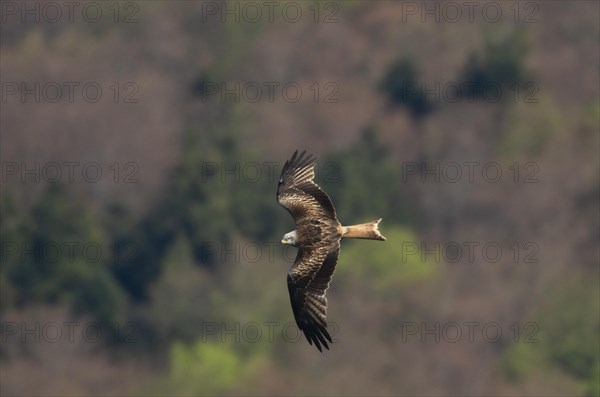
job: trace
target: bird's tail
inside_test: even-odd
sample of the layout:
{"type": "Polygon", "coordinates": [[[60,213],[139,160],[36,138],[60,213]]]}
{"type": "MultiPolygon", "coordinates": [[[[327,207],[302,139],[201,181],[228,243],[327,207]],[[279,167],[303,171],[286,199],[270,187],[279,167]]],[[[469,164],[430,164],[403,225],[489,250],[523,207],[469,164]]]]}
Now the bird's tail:
{"type": "Polygon", "coordinates": [[[361,224],[349,226],[342,226],[342,238],[353,238],[368,239],[385,241],[387,239],[383,236],[382,236],[378,229],[378,225],[381,221],[381,217],[380,219],[373,221],[361,224]]]}

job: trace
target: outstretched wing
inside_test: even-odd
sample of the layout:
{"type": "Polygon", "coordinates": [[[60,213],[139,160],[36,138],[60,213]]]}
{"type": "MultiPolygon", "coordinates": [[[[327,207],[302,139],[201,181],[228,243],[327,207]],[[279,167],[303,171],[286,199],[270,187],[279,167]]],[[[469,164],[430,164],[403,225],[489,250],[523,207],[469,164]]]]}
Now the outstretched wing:
{"type": "Polygon", "coordinates": [[[296,150],[291,159],[286,162],[282,170],[281,176],[278,184],[277,197],[278,202],[290,212],[296,222],[306,216],[312,215],[322,218],[337,219],[335,209],[328,195],[323,191],[313,181],[315,176],[314,169],[316,159],[311,155],[305,156],[305,150],[298,157],[298,151],[296,150]]]}
{"type": "Polygon", "coordinates": [[[325,294],[333,275],[339,254],[340,244],[338,239],[336,242],[318,247],[300,248],[293,266],[287,278],[291,303],[295,319],[299,329],[303,331],[306,338],[311,345],[314,343],[318,350],[322,352],[321,344],[329,350],[327,341],[332,342],[332,338],[327,330],[326,316],[327,312],[327,301],[325,294]]]}
{"type": "Polygon", "coordinates": [[[314,344],[322,352],[321,345],[328,349],[327,341],[332,342],[331,336],[327,330],[327,299],[325,295],[335,268],[340,250],[339,242],[327,253],[327,246],[308,251],[301,248],[292,269],[288,276],[288,288],[296,322],[310,344],[314,344]]]}

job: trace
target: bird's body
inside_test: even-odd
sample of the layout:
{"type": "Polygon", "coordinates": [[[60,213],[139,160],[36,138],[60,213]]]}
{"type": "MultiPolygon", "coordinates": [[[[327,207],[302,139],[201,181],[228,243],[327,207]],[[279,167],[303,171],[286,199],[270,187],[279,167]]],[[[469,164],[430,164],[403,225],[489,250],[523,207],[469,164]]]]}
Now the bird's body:
{"type": "Polygon", "coordinates": [[[306,219],[302,219],[298,223],[295,230],[297,238],[297,245],[307,248],[312,247],[316,247],[323,244],[328,245],[341,238],[342,231],[342,227],[337,220],[306,219]]]}
{"type": "Polygon", "coordinates": [[[334,206],[327,194],[314,183],[314,167],[317,160],[310,156],[304,157],[305,151],[298,155],[297,150],[285,164],[278,184],[277,201],[290,212],[296,221],[296,229],[283,237],[282,243],[294,245],[299,248],[296,259],[288,275],[288,287],[293,311],[296,322],[311,345],[314,343],[321,352],[321,345],[328,348],[327,341],[333,341],[327,329],[326,315],[327,303],[325,293],[333,275],[339,254],[341,238],[358,238],[380,240],[386,240],[378,231],[378,225],[381,219],[363,224],[343,227],[337,218],[334,206]]]}

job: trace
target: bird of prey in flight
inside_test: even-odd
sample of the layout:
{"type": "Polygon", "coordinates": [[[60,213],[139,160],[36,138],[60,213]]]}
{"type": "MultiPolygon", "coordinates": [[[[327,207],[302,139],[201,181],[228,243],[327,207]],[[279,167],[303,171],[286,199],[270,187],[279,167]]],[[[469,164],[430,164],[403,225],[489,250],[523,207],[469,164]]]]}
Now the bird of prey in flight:
{"type": "Polygon", "coordinates": [[[298,247],[298,252],[287,278],[290,300],[296,323],[310,344],[314,343],[318,350],[322,352],[321,345],[329,349],[327,341],[332,342],[327,326],[326,317],[327,301],[325,294],[333,275],[340,251],[341,238],[354,238],[378,240],[385,240],[378,230],[378,225],[381,219],[353,226],[342,226],[337,218],[335,209],[328,195],[314,182],[316,158],[311,155],[305,156],[305,150],[299,155],[296,149],[291,159],[285,163],[278,184],[277,201],[290,212],[296,223],[296,229],[283,236],[282,243],[298,247]]]}

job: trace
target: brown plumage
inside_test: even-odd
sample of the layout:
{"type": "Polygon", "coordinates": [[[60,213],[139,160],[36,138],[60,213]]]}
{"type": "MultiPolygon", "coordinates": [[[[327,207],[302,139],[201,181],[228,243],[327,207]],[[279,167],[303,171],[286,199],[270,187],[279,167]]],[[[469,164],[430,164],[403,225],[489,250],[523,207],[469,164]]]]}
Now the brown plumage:
{"type": "Polygon", "coordinates": [[[299,248],[295,261],[287,277],[290,299],[296,322],[310,344],[314,343],[320,352],[323,346],[328,349],[328,342],[332,342],[326,323],[327,300],[325,294],[335,269],[340,249],[341,238],[356,238],[386,240],[378,231],[378,224],[381,219],[363,224],[345,227],[338,221],[334,207],[328,195],[314,183],[316,158],[311,155],[305,156],[305,150],[299,156],[296,150],[291,159],[285,163],[279,181],[277,193],[277,201],[290,212],[296,223],[296,230],[287,234],[281,242],[291,244],[299,248]]]}

